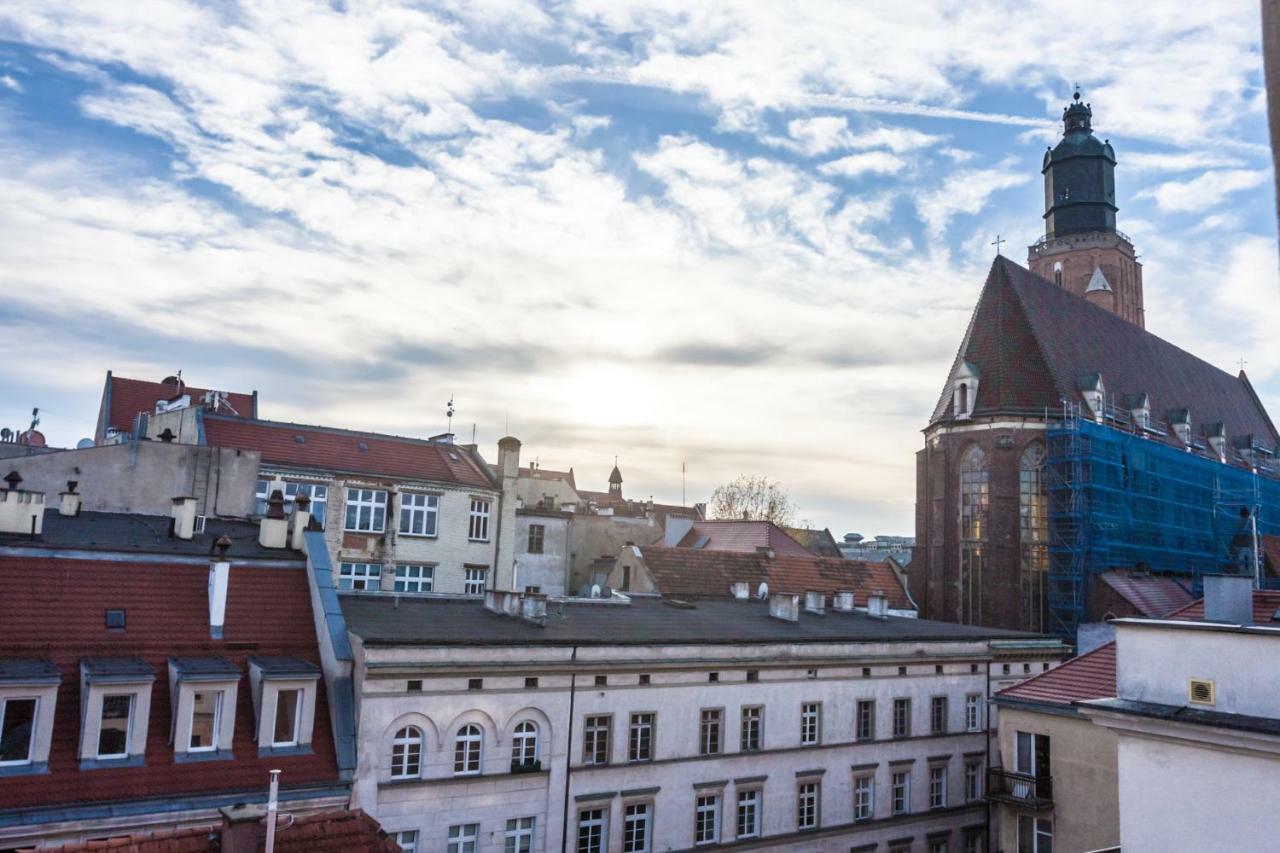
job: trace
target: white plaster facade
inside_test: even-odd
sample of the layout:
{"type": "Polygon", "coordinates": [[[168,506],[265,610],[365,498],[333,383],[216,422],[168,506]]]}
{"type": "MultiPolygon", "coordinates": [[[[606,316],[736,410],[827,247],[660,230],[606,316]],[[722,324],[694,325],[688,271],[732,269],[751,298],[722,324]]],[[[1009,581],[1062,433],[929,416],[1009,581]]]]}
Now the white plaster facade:
{"type": "Polygon", "coordinates": [[[570,533],[574,518],[573,514],[565,512],[517,509],[515,517],[515,563],[513,588],[523,590],[532,587],[545,594],[555,596],[574,593],[567,586],[570,569],[570,533]]]}

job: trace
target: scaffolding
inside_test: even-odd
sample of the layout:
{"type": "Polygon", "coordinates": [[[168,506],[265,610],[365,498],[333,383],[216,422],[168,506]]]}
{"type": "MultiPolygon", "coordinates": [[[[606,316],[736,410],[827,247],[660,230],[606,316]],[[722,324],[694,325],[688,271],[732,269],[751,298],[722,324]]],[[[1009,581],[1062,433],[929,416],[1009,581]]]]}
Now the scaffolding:
{"type": "Polygon", "coordinates": [[[1108,409],[1100,423],[1082,414],[1079,404],[1064,404],[1061,416],[1049,419],[1046,435],[1046,484],[1049,505],[1050,551],[1048,594],[1049,630],[1069,639],[1084,618],[1094,575],[1108,569],[1140,567],[1184,576],[1199,595],[1203,575],[1227,571],[1253,574],[1257,553],[1250,535],[1248,548],[1241,548],[1241,537],[1256,522],[1257,535],[1280,535],[1280,481],[1269,463],[1274,449],[1255,447],[1227,451],[1252,468],[1223,463],[1161,440],[1165,433],[1160,425],[1135,423],[1126,412],[1108,409]]]}

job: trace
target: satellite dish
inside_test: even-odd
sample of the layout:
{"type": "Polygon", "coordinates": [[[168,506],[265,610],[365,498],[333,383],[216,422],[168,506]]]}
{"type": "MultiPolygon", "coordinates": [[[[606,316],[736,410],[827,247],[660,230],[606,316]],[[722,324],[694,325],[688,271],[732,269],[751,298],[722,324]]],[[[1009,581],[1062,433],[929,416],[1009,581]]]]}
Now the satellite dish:
{"type": "Polygon", "coordinates": [[[95,446],[93,439],[89,438],[83,438],[76,443],[76,448],[81,450],[91,448],[95,446]]]}
{"type": "Polygon", "coordinates": [[[767,582],[760,582],[757,593],[757,598],[761,600],[766,600],[768,597],[768,587],[767,582]]]}

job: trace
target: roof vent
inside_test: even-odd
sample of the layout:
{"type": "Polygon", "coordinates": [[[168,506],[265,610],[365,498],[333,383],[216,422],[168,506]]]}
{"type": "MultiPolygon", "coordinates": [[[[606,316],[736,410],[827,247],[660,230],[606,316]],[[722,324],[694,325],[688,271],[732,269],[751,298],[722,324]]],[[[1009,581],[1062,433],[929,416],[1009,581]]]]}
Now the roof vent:
{"type": "Polygon", "coordinates": [[[357,443],[357,450],[362,453],[366,453],[370,450],[366,442],[361,441],[357,443]]]}
{"type": "Polygon", "coordinates": [[[853,612],[855,598],[854,591],[842,590],[836,592],[833,597],[832,604],[833,609],[839,612],[853,612]]]}
{"type": "Polygon", "coordinates": [[[1211,680],[1191,678],[1188,684],[1188,699],[1191,704],[1210,705],[1215,705],[1215,682],[1211,680]]]}
{"type": "Polygon", "coordinates": [[[880,590],[876,590],[868,596],[867,610],[869,615],[875,618],[886,618],[888,615],[888,600],[884,593],[880,590]]]}
{"type": "Polygon", "coordinates": [[[817,615],[824,615],[826,599],[824,592],[810,590],[805,592],[804,608],[806,612],[817,615]]]}
{"type": "Polygon", "coordinates": [[[760,600],[766,600],[769,596],[769,590],[767,582],[762,581],[758,586],[756,596],[760,600]]]}
{"type": "Polygon", "coordinates": [[[306,443],[306,439],[305,435],[297,434],[294,438],[295,443],[301,445],[306,443]]]}
{"type": "Polygon", "coordinates": [[[782,620],[792,622],[798,622],[800,609],[800,595],[792,593],[783,594],[778,592],[769,598],[769,608],[770,616],[782,620]]]}

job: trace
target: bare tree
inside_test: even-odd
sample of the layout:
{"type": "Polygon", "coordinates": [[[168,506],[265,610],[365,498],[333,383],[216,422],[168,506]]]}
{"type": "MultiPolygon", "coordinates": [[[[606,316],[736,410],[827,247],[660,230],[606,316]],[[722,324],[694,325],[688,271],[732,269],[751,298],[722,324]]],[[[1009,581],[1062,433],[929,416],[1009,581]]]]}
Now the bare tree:
{"type": "Polygon", "coordinates": [[[770,521],[782,527],[790,526],[796,513],[796,509],[788,493],[779,483],[771,481],[766,477],[741,474],[730,482],[716,488],[711,496],[709,510],[711,518],[722,520],[745,519],[770,521]]]}

